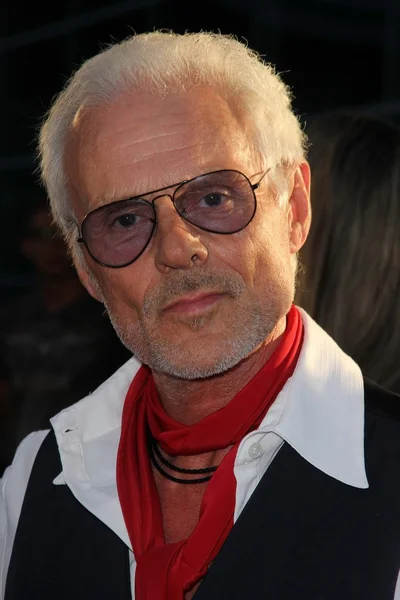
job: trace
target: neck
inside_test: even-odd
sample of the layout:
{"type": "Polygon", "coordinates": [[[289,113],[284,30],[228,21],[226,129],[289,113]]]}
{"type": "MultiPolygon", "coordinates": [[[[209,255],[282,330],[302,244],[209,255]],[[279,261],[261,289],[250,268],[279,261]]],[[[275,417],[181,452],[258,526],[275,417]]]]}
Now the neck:
{"type": "Polygon", "coordinates": [[[223,374],[205,379],[189,380],[180,379],[158,372],[153,372],[154,380],[162,403],[167,414],[182,424],[191,425],[212,413],[224,407],[258,372],[265,364],[280,343],[280,339],[285,330],[286,324],[286,316],[276,326],[273,332],[260,347],[234,367],[223,374]]]}

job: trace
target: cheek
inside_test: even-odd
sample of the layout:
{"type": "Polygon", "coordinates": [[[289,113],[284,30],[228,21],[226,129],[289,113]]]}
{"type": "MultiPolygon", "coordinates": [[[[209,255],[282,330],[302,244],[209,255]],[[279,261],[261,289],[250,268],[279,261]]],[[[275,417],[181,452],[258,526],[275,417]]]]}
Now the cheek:
{"type": "Polygon", "coordinates": [[[109,309],[122,314],[129,312],[130,317],[133,318],[139,314],[142,305],[145,292],[144,282],[142,277],[135,277],[130,271],[129,267],[119,270],[107,270],[97,274],[96,278],[100,286],[102,295],[109,309]]]}
{"type": "Polygon", "coordinates": [[[267,249],[269,253],[278,259],[279,256],[289,261],[290,249],[290,237],[287,214],[285,210],[276,206],[269,208],[268,213],[263,216],[257,224],[258,231],[255,235],[260,242],[263,248],[267,249]]]}
{"type": "Polygon", "coordinates": [[[273,215],[269,218],[255,220],[243,231],[231,236],[221,236],[212,240],[212,243],[208,245],[210,260],[210,264],[218,264],[236,271],[244,280],[250,289],[257,287],[263,282],[279,277],[279,272],[286,269],[290,259],[289,244],[287,232],[281,210],[277,215],[273,215]]]}
{"type": "Polygon", "coordinates": [[[292,275],[292,263],[287,225],[286,221],[283,217],[283,212],[279,211],[277,218],[266,219],[258,225],[257,229],[252,236],[255,257],[253,265],[255,285],[261,282],[271,284],[273,280],[277,282],[282,282],[292,275]]]}
{"type": "Polygon", "coordinates": [[[237,273],[242,277],[246,284],[251,284],[252,280],[252,273],[254,272],[256,251],[252,239],[243,231],[232,235],[215,237],[208,245],[209,257],[209,264],[210,268],[216,268],[220,270],[229,270],[237,273]]]}

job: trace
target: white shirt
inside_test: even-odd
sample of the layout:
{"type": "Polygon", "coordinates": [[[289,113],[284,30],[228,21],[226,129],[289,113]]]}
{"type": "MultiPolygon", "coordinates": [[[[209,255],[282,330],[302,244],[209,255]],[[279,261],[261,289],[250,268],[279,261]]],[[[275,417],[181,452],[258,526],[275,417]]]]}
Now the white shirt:
{"type": "MultiPolygon", "coordinates": [[[[321,471],[345,484],[360,488],[368,488],[364,457],[364,394],[362,373],[359,368],[305,312],[301,310],[304,326],[304,341],[294,373],[284,386],[258,429],[245,436],[239,447],[234,466],[234,473],[237,481],[235,515],[236,520],[283,443],[288,443],[306,460],[321,471]]],[[[134,599],[135,560],[119,502],[116,483],[116,461],[121,429],[122,408],[128,388],[141,364],[133,357],[92,394],[58,414],[51,421],[58,442],[63,472],[54,480],[54,485],[67,485],[77,500],[121,538],[130,549],[132,598],[134,599]]],[[[4,597],[6,577],[16,530],[26,487],[36,455],[47,431],[31,433],[19,446],[12,465],[6,471],[0,485],[0,598],[4,597]]],[[[394,600],[400,600],[400,586],[398,585],[394,600]]]]}

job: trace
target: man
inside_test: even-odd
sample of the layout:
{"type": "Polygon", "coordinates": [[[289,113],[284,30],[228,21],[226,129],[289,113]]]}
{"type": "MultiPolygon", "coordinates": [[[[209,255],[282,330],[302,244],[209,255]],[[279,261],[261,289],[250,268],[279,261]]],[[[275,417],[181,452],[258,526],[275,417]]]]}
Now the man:
{"type": "Polygon", "coordinates": [[[44,195],[36,198],[28,208],[21,234],[21,251],[34,268],[35,282],[33,288],[3,308],[0,319],[0,403],[8,407],[9,418],[0,421],[0,439],[2,443],[0,454],[0,474],[11,461],[18,443],[30,432],[48,427],[49,418],[97,388],[99,384],[129,358],[128,352],[119,341],[112,328],[101,304],[92,299],[80,282],[64,243],[52,221],[44,195]]]}
{"type": "Polygon", "coordinates": [[[154,600],[267,598],[276,599],[393,599],[400,563],[399,481],[397,464],[400,444],[396,397],[364,382],[360,370],[308,316],[292,306],[298,253],[305,240],[310,226],[309,177],[300,127],[290,108],[288,92],[273,70],[235,40],[205,33],[181,36],[157,32],[132,38],[85,63],[55,103],[42,129],[40,145],[43,177],[51,199],[53,214],[68,239],[80,277],[91,294],[105,304],[116,331],[135,356],[90,396],[51,419],[52,430],[34,433],[22,443],[3,483],[3,585],[6,600],[32,597],[154,600]]]}

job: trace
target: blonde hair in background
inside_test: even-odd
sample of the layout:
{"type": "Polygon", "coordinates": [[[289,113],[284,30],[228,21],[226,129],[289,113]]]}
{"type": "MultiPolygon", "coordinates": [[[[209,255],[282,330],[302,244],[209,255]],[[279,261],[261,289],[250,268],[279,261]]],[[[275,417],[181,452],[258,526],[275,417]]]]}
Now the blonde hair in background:
{"type": "Polygon", "coordinates": [[[71,78],[52,106],[42,125],[39,140],[39,150],[41,177],[47,190],[54,219],[62,231],[74,255],[74,235],[76,227],[69,200],[68,185],[63,163],[63,157],[67,134],[77,112],[84,107],[101,105],[112,102],[118,95],[138,90],[161,96],[199,86],[211,86],[231,104],[232,110],[239,111],[246,121],[246,129],[254,149],[260,156],[264,167],[271,169],[270,178],[279,196],[285,197],[288,176],[281,167],[297,166],[304,157],[305,138],[298,121],[291,108],[291,94],[271,65],[264,63],[259,55],[232,37],[211,33],[177,34],[157,31],[152,33],[135,35],[120,43],[112,45],[83,64],[71,78]]]}
{"type": "Polygon", "coordinates": [[[369,116],[338,113],[315,118],[308,130],[311,143],[309,158],[312,174],[313,223],[309,237],[301,253],[302,270],[296,299],[336,341],[343,350],[355,359],[367,377],[400,394],[400,312],[399,308],[400,288],[400,129],[388,122],[369,116]]]}

